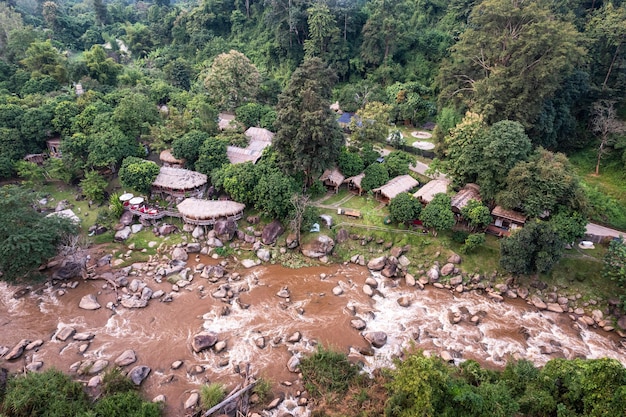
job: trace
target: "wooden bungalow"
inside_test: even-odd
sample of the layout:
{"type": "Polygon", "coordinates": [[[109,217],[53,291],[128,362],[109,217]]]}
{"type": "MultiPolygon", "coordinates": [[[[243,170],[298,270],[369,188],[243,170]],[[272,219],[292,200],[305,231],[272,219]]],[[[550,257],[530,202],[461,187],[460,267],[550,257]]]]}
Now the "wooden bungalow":
{"type": "Polygon", "coordinates": [[[161,152],[159,156],[160,161],[162,162],[163,166],[168,167],[179,168],[183,168],[185,164],[185,160],[176,158],[172,153],[172,149],[166,149],[161,152]]]}
{"type": "Polygon", "coordinates": [[[319,180],[323,182],[325,186],[329,187],[334,189],[335,193],[338,193],[338,189],[345,180],[345,176],[340,172],[338,168],[332,169],[326,169],[319,179],[319,180]]]}
{"type": "Polygon", "coordinates": [[[415,193],[412,195],[416,198],[419,199],[422,204],[427,204],[431,202],[436,194],[442,193],[446,194],[449,181],[444,179],[435,179],[437,180],[432,180],[425,184],[415,193]]]}
{"type": "Polygon", "coordinates": [[[49,153],[50,157],[57,158],[61,158],[61,148],[60,150],[61,139],[57,137],[46,141],[47,148],[49,153]]]}
{"type": "Polygon", "coordinates": [[[403,192],[407,192],[413,188],[417,187],[419,184],[419,182],[408,174],[406,174],[394,178],[381,187],[374,189],[373,190],[375,194],[379,194],[380,198],[383,202],[387,203],[399,194],[403,192]]]}
{"type": "Polygon", "coordinates": [[[455,213],[459,214],[464,206],[465,207],[470,200],[474,200],[481,201],[480,190],[480,186],[473,183],[469,183],[464,186],[461,190],[451,198],[451,203],[452,209],[455,213]]]}
{"type": "Polygon", "coordinates": [[[48,155],[44,154],[40,153],[41,154],[30,154],[26,155],[23,159],[28,162],[34,163],[41,166],[44,162],[47,156],[48,155]]]}
{"type": "Polygon", "coordinates": [[[489,232],[501,236],[509,236],[512,231],[523,226],[525,224],[527,217],[521,213],[511,210],[504,209],[500,206],[496,206],[491,213],[494,218],[494,223],[490,225],[487,230],[489,232]]]}
{"type": "Polygon", "coordinates": [[[190,224],[205,226],[214,224],[219,220],[226,220],[231,219],[236,221],[242,218],[245,205],[234,201],[218,200],[204,200],[193,198],[187,198],[176,206],[181,215],[184,222],[190,224]]]}
{"type": "Polygon", "coordinates": [[[170,195],[178,198],[183,197],[198,197],[203,195],[205,190],[208,179],[206,175],[201,173],[184,169],[163,166],[152,185],[152,191],[155,193],[170,195]]]}
{"type": "Polygon", "coordinates": [[[365,175],[366,174],[362,173],[345,179],[344,179],[343,183],[346,183],[350,189],[357,189],[360,196],[362,193],[362,189],[361,182],[365,175]]]}
{"type": "Polygon", "coordinates": [[[243,148],[232,146],[227,146],[227,156],[231,164],[249,162],[256,163],[261,156],[265,148],[271,145],[273,139],[274,133],[264,128],[252,127],[243,132],[250,139],[247,147],[243,148]]]}

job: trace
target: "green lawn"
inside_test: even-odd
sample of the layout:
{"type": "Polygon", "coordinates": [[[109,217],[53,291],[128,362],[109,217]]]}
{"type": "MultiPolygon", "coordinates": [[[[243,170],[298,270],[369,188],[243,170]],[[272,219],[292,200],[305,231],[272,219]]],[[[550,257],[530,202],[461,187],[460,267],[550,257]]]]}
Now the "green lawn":
{"type": "Polygon", "coordinates": [[[345,188],[341,188],[338,192],[337,194],[334,194],[327,198],[322,201],[322,204],[327,205],[332,205],[337,203],[351,194],[349,190],[345,188]]]}

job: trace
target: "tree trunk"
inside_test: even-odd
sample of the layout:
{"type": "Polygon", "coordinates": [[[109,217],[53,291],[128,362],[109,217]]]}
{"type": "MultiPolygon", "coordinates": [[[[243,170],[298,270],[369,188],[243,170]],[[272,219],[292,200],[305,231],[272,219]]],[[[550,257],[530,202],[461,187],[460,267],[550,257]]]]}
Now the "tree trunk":
{"type": "Polygon", "coordinates": [[[602,86],[602,90],[605,90],[608,80],[612,71],[612,69],[616,61],[621,45],[624,41],[622,39],[619,44],[617,46],[613,56],[612,61],[610,65],[605,78],[602,86]]]}

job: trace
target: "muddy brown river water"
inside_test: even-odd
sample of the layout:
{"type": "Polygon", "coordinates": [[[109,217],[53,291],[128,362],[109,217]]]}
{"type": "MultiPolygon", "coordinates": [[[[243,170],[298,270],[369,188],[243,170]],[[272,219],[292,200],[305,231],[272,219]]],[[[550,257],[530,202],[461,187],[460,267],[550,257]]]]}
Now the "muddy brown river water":
{"type": "MultiPolygon", "coordinates": [[[[377,278],[380,293],[371,298],[363,294],[362,287],[370,272],[365,268],[353,265],[291,269],[278,266],[263,266],[241,271],[241,279],[230,285],[249,287],[240,296],[241,303],[250,305],[246,310],[237,303],[227,304],[210,296],[224,281],[214,284],[197,276],[189,286],[181,289],[170,304],[152,300],[147,308],[130,310],[120,307],[113,311],[103,307],[115,298],[115,292],[101,280],[80,281],[80,285],[59,297],[57,288],[45,287],[20,299],[12,298],[16,288],[0,283],[0,346],[11,347],[22,339],[44,339],[44,345],[36,351],[29,351],[16,361],[1,363],[12,371],[18,371],[32,361],[44,361],[44,369],[54,367],[67,372],[71,364],[79,360],[104,358],[112,362],[125,349],[136,350],[139,365],[147,365],[153,370],[141,387],[148,400],[160,394],[166,395],[166,416],[184,415],[183,404],[190,392],[206,382],[221,382],[232,388],[243,380],[234,370],[237,365],[250,364],[251,372],[272,380],[288,397],[300,388],[297,375],[287,371],[286,364],[291,356],[313,351],[318,343],[338,349],[364,362],[364,372],[370,372],[379,367],[391,366],[393,358],[401,355],[404,349],[414,346],[436,354],[447,349],[456,360],[475,359],[487,366],[502,367],[510,357],[527,358],[540,365],[555,357],[615,358],[626,364],[626,353],[617,335],[582,327],[563,314],[540,311],[519,299],[498,304],[477,293],[458,294],[429,287],[422,291],[405,286],[403,282],[377,278]],[[191,349],[192,336],[204,329],[218,332],[220,340],[227,341],[227,349],[218,355],[210,350],[196,354],[191,349]],[[388,336],[387,344],[369,356],[358,353],[369,349],[369,343],[349,324],[356,316],[367,323],[367,331],[385,331],[388,336]],[[70,324],[79,332],[92,332],[96,334],[85,354],[79,354],[79,341],[62,342],[52,338],[57,329],[70,324]],[[94,311],[81,310],[77,307],[82,296],[95,293],[102,308],[94,311]],[[275,295],[282,287],[288,287],[291,295],[288,301],[275,295]],[[296,343],[287,343],[287,337],[297,331],[302,333],[302,339],[296,343]],[[265,349],[258,348],[254,341],[263,335],[267,341],[265,349]],[[411,300],[410,307],[401,307],[396,301],[404,296],[411,300]],[[197,364],[206,370],[194,376],[189,373],[197,364]],[[185,363],[180,369],[172,370],[170,365],[179,359],[185,363]],[[339,285],[344,290],[342,295],[334,296],[331,289],[339,285]],[[470,323],[470,317],[480,315],[478,324],[470,323]],[[290,387],[278,385],[289,380],[295,384],[290,387]],[[459,323],[453,325],[453,316],[462,318],[459,323]],[[231,313],[222,315],[225,305],[231,313]]],[[[142,277],[151,289],[170,292],[171,283],[156,283],[153,277],[142,277]]],[[[217,262],[204,257],[201,262],[209,264],[217,262]]]]}

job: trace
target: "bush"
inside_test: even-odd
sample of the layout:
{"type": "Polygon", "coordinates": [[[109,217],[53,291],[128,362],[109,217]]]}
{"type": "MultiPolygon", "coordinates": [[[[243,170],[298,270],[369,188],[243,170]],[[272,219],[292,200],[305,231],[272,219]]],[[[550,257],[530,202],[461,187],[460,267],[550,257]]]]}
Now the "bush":
{"type": "MultiPolygon", "coordinates": [[[[161,416],[161,405],[145,401],[141,398],[137,392],[133,391],[127,391],[114,394],[103,398],[97,402],[93,408],[96,417],[157,417],[161,416]]],[[[73,414],[67,414],[66,416],[75,415],[73,414]]]]}
{"type": "Polygon", "coordinates": [[[32,373],[11,377],[8,382],[4,399],[0,411],[11,417],[27,417],[36,416],[59,417],[76,416],[88,410],[89,406],[88,398],[80,383],[74,381],[68,376],[57,370],[52,369],[41,373],[32,373]]]}
{"type": "Polygon", "coordinates": [[[326,349],[320,346],[314,354],[303,359],[300,364],[300,368],[306,389],[314,395],[318,395],[322,393],[335,393],[340,394],[345,393],[348,389],[350,384],[358,374],[359,370],[355,365],[351,364],[345,354],[326,349]]]}
{"type": "Polygon", "coordinates": [[[484,233],[477,234],[472,234],[467,237],[463,245],[460,250],[464,253],[468,253],[472,252],[479,247],[485,243],[486,237],[484,233]]]}
{"type": "Polygon", "coordinates": [[[210,409],[221,402],[224,398],[226,394],[225,390],[223,385],[219,383],[212,383],[207,385],[202,386],[200,393],[200,397],[201,407],[206,410],[210,409]]]}
{"type": "Polygon", "coordinates": [[[261,403],[265,402],[269,397],[271,391],[272,385],[269,380],[264,378],[260,378],[253,389],[252,392],[257,395],[261,403]]]}
{"type": "Polygon", "coordinates": [[[451,237],[454,242],[462,244],[465,243],[466,240],[470,234],[468,232],[461,230],[457,230],[453,232],[451,237]]]}
{"type": "Polygon", "coordinates": [[[132,381],[128,377],[124,375],[119,367],[114,368],[106,371],[103,376],[102,383],[102,391],[105,396],[124,392],[133,391],[136,387],[132,381]]]}

